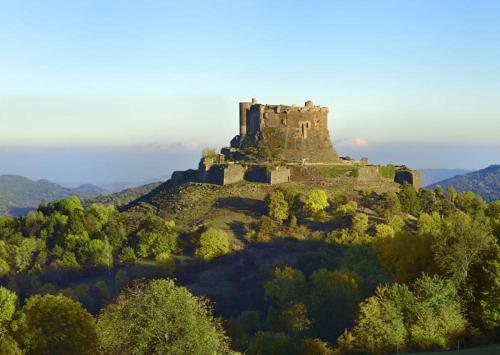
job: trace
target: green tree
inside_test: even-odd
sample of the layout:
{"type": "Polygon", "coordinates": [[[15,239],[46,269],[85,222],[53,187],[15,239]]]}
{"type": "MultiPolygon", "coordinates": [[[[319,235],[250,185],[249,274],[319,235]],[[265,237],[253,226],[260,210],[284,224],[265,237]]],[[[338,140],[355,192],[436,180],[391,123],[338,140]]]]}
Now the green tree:
{"type": "Polygon", "coordinates": [[[18,273],[26,271],[34,267],[40,267],[44,260],[40,260],[40,257],[46,256],[46,248],[43,240],[32,238],[17,237],[12,240],[9,246],[10,255],[9,256],[11,260],[9,263],[14,270],[18,273]]]}
{"type": "Polygon", "coordinates": [[[398,195],[401,205],[402,211],[412,215],[417,216],[421,209],[420,200],[418,197],[417,193],[413,187],[413,186],[405,184],[401,188],[400,193],[399,191],[398,195]]]}
{"type": "Polygon", "coordinates": [[[267,297],[276,300],[277,304],[283,307],[299,303],[303,300],[307,292],[308,285],[303,273],[299,270],[287,266],[283,268],[276,267],[274,271],[274,278],[264,283],[265,292],[267,297]]]}
{"type": "Polygon", "coordinates": [[[43,213],[39,211],[30,211],[24,218],[22,222],[24,235],[31,237],[40,237],[42,229],[44,228],[46,223],[46,219],[43,213]]]}
{"type": "Polygon", "coordinates": [[[492,202],[488,207],[486,211],[487,216],[489,217],[492,230],[492,231],[496,238],[498,243],[500,240],[500,200],[499,200],[492,202]]]}
{"type": "Polygon", "coordinates": [[[255,337],[248,350],[248,354],[259,355],[289,355],[295,353],[295,347],[291,338],[281,332],[276,333],[268,332],[258,332],[255,337]]]}
{"type": "Polygon", "coordinates": [[[411,291],[405,284],[395,284],[388,286],[378,286],[375,295],[360,304],[360,311],[356,324],[352,330],[344,333],[339,339],[339,344],[346,350],[367,351],[371,353],[382,353],[403,350],[409,346],[420,349],[440,348],[448,349],[452,346],[464,335],[467,322],[463,315],[460,301],[454,284],[439,277],[424,275],[416,281],[411,291]]]}
{"type": "Polygon", "coordinates": [[[451,202],[455,203],[455,202],[457,198],[458,193],[456,189],[452,186],[451,186],[447,188],[448,196],[451,202]]]}
{"type": "Polygon", "coordinates": [[[395,215],[391,217],[390,217],[387,224],[393,228],[395,232],[399,232],[403,230],[405,228],[406,224],[405,220],[399,215],[395,215]]]}
{"type": "Polygon", "coordinates": [[[360,290],[362,298],[365,298],[373,294],[376,288],[380,284],[389,283],[392,279],[388,272],[386,272],[378,262],[376,253],[371,245],[354,245],[348,249],[341,261],[341,267],[359,276],[360,280],[360,290]]]}
{"type": "Polygon", "coordinates": [[[304,206],[304,212],[312,214],[317,214],[324,211],[329,205],[327,192],[321,189],[317,189],[312,191],[307,195],[306,200],[304,206]]]}
{"type": "Polygon", "coordinates": [[[423,213],[419,216],[417,224],[417,231],[419,235],[427,235],[435,237],[439,237],[441,234],[441,229],[442,221],[441,216],[436,211],[431,214],[423,213]]]}
{"type": "Polygon", "coordinates": [[[118,260],[119,258],[119,263],[123,265],[124,264],[130,264],[136,261],[137,258],[133,249],[132,247],[127,246],[125,247],[124,247],[119,255],[118,260]]]}
{"type": "Polygon", "coordinates": [[[409,232],[399,232],[394,237],[374,238],[373,247],[377,253],[378,259],[383,268],[391,273],[396,281],[403,283],[411,281],[417,278],[423,272],[431,274],[436,273],[435,259],[432,251],[433,239],[425,235],[421,235],[409,232]]]}
{"type": "Polygon", "coordinates": [[[82,308],[80,304],[63,295],[43,295],[45,296],[35,295],[28,299],[21,312],[21,322],[19,334],[19,340],[22,343],[27,354],[95,354],[98,352],[97,343],[97,336],[95,326],[95,322],[92,316],[82,308]]]}
{"type": "Polygon", "coordinates": [[[408,332],[405,326],[405,306],[414,303],[412,292],[404,285],[395,284],[391,286],[379,286],[376,291],[375,295],[369,298],[360,304],[360,310],[358,318],[354,327],[351,331],[346,331],[338,340],[339,345],[346,350],[351,350],[366,351],[377,354],[384,352],[394,352],[400,350],[404,350],[407,342],[408,332]]]}
{"type": "Polygon", "coordinates": [[[476,326],[488,332],[497,331],[497,333],[500,328],[500,247],[498,244],[488,251],[483,261],[472,266],[469,275],[466,286],[472,290],[472,297],[468,300],[467,309],[468,318],[476,326]]]}
{"type": "Polygon", "coordinates": [[[298,303],[286,307],[282,309],[280,313],[281,323],[283,327],[287,334],[295,334],[300,333],[306,331],[310,328],[311,322],[309,318],[307,306],[303,303],[298,303]]]}
{"type": "Polygon", "coordinates": [[[455,205],[461,210],[465,212],[470,214],[474,214],[483,210],[486,209],[487,205],[480,196],[470,191],[463,191],[458,194],[455,201],[455,205]]]}
{"type": "Polygon", "coordinates": [[[0,286],[0,337],[1,337],[7,334],[8,326],[12,319],[16,310],[18,302],[17,295],[13,292],[5,288],[0,286]]]}
{"type": "Polygon", "coordinates": [[[312,320],[314,318],[314,327],[315,333],[325,340],[331,341],[335,341],[344,329],[352,327],[354,323],[358,302],[360,301],[359,282],[359,277],[348,270],[341,270],[331,271],[324,269],[318,269],[312,273],[310,279],[309,308],[312,320]]]}
{"type": "Polygon", "coordinates": [[[413,346],[423,350],[432,349],[438,347],[442,349],[451,349],[456,343],[457,339],[462,338],[465,333],[467,322],[462,314],[462,310],[455,286],[451,283],[436,276],[432,277],[424,275],[416,281],[414,286],[415,302],[412,308],[407,322],[413,346]]]}
{"type": "Polygon", "coordinates": [[[171,221],[167,221],[155,216],[150,216],[142,223],[141,228],[137,234],[137,255],[140,257],[144,257],[155,256],[162,253],[172,253],[176,251],[177,247],[177,233],[175,230],[175,224],[171,221]]]}
{"type": "Polygon", "coordinates": [[[203,260],[207,261],[219,256],[226,254],[230,252],[229,238],[227,234],[223,231],[218,229],[213,228],[209,228],[204,232],[200,235],[199,245],[195,252],[196,256],[203,260]]]}
{"type": "Polygon", "coordinates": [[[16,341],[12,336],[8,335],[0,335],[0,347],[2,355],[22,355],[23,353],[19,347],[18,343],[16,341]]]}
{"type": "Polygon", "coordinates": [[[79,263],[78,262],[74,253],[69,251],[64,251],[61,256],[61,257],[55,260],[52,264],[55,268],[63,270],[72,270],[77,271],[81,268],[79,263]]]}
{"type": "Polygon", "coordinates": [[[334,351],[327,342],[325,342],[318,338],[314,339],[308,338],[304,338],[300,343],[298,350],[298,354],[303,355],[334,355],[334,351]]]}
{"type": "Polygon", "coordinates": [[[390,191],[382,194],[382,206],[383,214],[388,218],[392,216],[401,212],[401,203],[399,199],[397,194],[394,192],[390,191]]]}
{"type": "Polygon", "coordinates": [[[436,197],[433,191],[424,188],[420,188],[418,192],[418,197],[420,201],[421,210],[427,213],[431,213],[437,210],[438,208],[436,197]]]}
{"type": "Polygon", "coordinates": [[[111,247],[107,241],[103,241],[98,239],[92,239],[85,244],[84,250],[86,263],[90,266],[95,267],[104,267],[111,268],[113,264],[113,260],[111,247]]]}
{"type": "Polygon", "coordinates": [[[497,243],[491,232],[489,222],[486,218],[482,217],[472,218],[468,215],[462,212],[456,212],[444,220],[441,237],[434,240],[433,246],[433,250],[436,262],[443,272],[455,278],[456,281],[460,283],[466,280],[468,275],[469,270],[473,264],[480,263],[485,252],[491,248],[497,243]]]}
{"type": "Polygon", "coordinates": [[[367,215],[363,213],[356,213],[353,218],[352,221],[352,233],[358,236],[364,236],[366,235],[366,231],[368,228],[369,220],[367,215]]]}
{"type": "Polygon", "coordinates": [[[289,210],[289,205],[285,199],[284,194],[280,191],[277,190],[270,193],[266,198],[267,207],[269,216],[280,223],[288,218],[289,210]]]}
{"type": "Polygon", "coordinates": [[[288,186],[280,186],[274,191],[278,191],[282,193],[286,202],[287,202],[289,209],[290,210],[294,212],[299,212],[300,194],[298,187],[286,185],[288,186]]]}
{"type": "Polygon", "coordinates": [[[353,215],[356,213],[358,206],[356,202],[354,201],[350,201],[347,203],[339,205],[336,209],[336,213],[343,216],[352,215],[353,215]]]}
{"type": "Polygon", "coordinates": [[[224,334],[220,323],[212,317],[211,307],[207,300],[193,296],[186,288],[176,286],[172,280],[156,280],[146,284],[137,284],[121,293],[115,303],[108,306],[100,312],[97,325],[100,343],[103,351],[108,354],[223,354],[228,352],[228,339],[224,334]]]}
{"type": "Polygon", "coordinates": [[[0,240],[0,278],[1,278],[7,275],[10,271],[10,266],[8,262],[8,258],[9,254],[8,247],[6,242],[2,240],[0,240]]]}
{"type": "Polygon", "coordinates": [[[440,185],[436,185],[434,189],[434,192],[437,198],[441,199],[445,198],[445,193],[443,189],[440,185]]]}
{"type": "Polygon", "coordinates": [[[377,224],[375,228],[376,230],[376,235],[375,233],[376,238],[392,238],[395,236],[395,232],[393,228],[389,225],[381,223],[382,224],[377,224]]]}

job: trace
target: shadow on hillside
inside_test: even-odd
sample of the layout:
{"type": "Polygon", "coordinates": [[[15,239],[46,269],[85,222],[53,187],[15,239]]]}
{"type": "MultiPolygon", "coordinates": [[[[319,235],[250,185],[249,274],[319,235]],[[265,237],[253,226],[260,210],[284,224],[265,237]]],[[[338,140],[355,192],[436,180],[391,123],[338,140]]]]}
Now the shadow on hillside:
{"type": "Polygon", "coordinates": [[[265,210],[265,203],[261,200],[249,198],[233,197],[227,197],[223,198],[219,198],[216,203],[216,207],[229,209],[233,211],[238,212],[244,213],[255,217],[259,216],[263,214],[265,210]]]}
{"type": "Polygon", "coordinates": [[[175,275],[179,284],[184,285],[195,294],[205,296],[214,301],[216,314],[226,316],[235,316],[244,310],[259,310],[265,313],[266,309],[263,286],[265,281],[270,279],[276,266],[286,266],[298,267],[311,271],[328,264],[329,268],[338,268],[340,265],[339,261],[343,250],[316,240],[307,240],[285,239],[280,238],[269,243],[255,243],[249,244],[243,249],[228,255],[219,257],[209,262],[198,262],[178,267],[175,275]]]}
{"type": "Polygon", "coordinates": [[[231,230],[238,239],[244,242],[246,242],[245,238],[245,223],[244,223],[240,221],[235,221],[228,224],[228,225],[231,230]]]}

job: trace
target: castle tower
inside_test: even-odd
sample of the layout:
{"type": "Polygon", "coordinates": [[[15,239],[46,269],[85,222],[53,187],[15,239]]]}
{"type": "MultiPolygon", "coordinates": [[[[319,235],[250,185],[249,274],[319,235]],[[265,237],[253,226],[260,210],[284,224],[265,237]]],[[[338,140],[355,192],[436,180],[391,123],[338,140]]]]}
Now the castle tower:
{"type": "Polygon", "coordinates": [[[240,102],[239,107],[240,128],[240,137],[244,137],[246,135],[247,129],[247,121],[246,123],[247,117],[247,111],[251,106],[252,104],[248,102],[240,102]]]}
{"type": "Polygon", "coordinates": [[[260,144],[268,145],[273,150],[278,151],[282,160],[292,162],[335,162],[339,159],[332,145],[328,129],[328,108],[314,105],[313,101],[306,101],[304,106],[270,105],[258,104],[256,98],[249,102],[240,102],[239,107],[240,134],[232,140],[231,147],[243,149],[250,147],[256,147],[260,144]]]}

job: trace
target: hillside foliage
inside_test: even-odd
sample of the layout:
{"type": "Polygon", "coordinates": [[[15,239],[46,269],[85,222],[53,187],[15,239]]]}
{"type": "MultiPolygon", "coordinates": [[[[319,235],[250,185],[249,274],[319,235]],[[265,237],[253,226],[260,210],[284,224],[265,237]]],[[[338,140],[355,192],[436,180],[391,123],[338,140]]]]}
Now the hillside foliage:
{"type": "Polygon", "coordinates": [[[490,202],[500,199],[500,165],[493,165],[484,169],[456,176],[430,185],[429,188],[434,188],[438,185],[445,189],[453,187],[458,191],[470,191],[482,197],[486,201],[490,202]]]}
{"type": "MultiPolygon", "coordinates": [[[[197,208],[195,201],[214,199],[223,213],[206,217],[204,225],[188,226],[187,221],[167,218],[153,205],[141,201],[120,212],[115,206],[96,203],[85,206],[77,196],[42,205],[22,217],[0,217],[0,345],[11,353],[135,353],[228,353],[232,350],[250,354],[340,354],[443,350],[497,342],[500,331],[500,200],[488,203],[474,193],[437,188],[433,191],[404,186],[397,192],[351,191],[347,193],[327,191],[318,186],[306,190],[292,184],[285,184],[262,191],[258,185],[240,185],[229,190],[212,189],[189,202],[177,195],[177,204],[195,204],[181,211],[185,214],[197,208]],[[254,198],[220,194],[216,191],[244,191],[259,191],[254,198]]],[[[186,193],[197,186],[178,188],[186,193]]]]}
{"type": "Polygon", "coordinates": [[[9,175],[0,175],[0,215],[22,215],[31,210],[35,209],[41,204],[68,198],[74,195],[78,196],[82,198],[87,198],[105,194],[107,191],[96,186],[87,184],[74,188],[66,188],[47,180],[42,180],[34,181],[21,176],[9,175]]]}

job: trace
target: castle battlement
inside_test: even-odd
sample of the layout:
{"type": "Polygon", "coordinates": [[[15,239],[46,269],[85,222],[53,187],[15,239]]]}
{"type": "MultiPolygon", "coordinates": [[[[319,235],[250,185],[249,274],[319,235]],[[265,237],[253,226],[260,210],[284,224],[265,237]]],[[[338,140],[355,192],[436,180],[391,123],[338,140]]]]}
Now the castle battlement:
{"type": "Polygon", "coordinates": [[[420,173],[402,166],[383,167],[369,164],[366,157],[358,161],[338,157],[331,143],[328,127],[328,115],[329,111],[328,107],[314,105],[313,101],[306,101],[304,106],[259,104],[255,98],[250,102],[240,102],[240,134],[233,138],[231,146],[222,148],[220,154],[212,154],[202,157],[197,170],[193,170],[174,172],[172,179],[175,183],[191,182],[204,182],[223,185],[246,181],[274,184],[307,181],[333,181],[338,178],[348,178],[375,184],[392,180],[400,184],[408,183],[416,188],[420,188],[420,173]]]}
{"type": "Polygon", "coordinates": [[[301,161],[306,160],[312,162],[331,162],[338,161],[338,157],[332,146],[328,129],[328,119],[329,107],[316,105],[311,101],[306,101],[304,106],[288,105],[280,105],[259,104],[255,98],[250,102],[239,102],[240,133],[232,142],[232,147],[243,149],[250,147],[256,147],[261,143],[271,143],[281,151],[282,159],[286,161],[301,161]]]}

